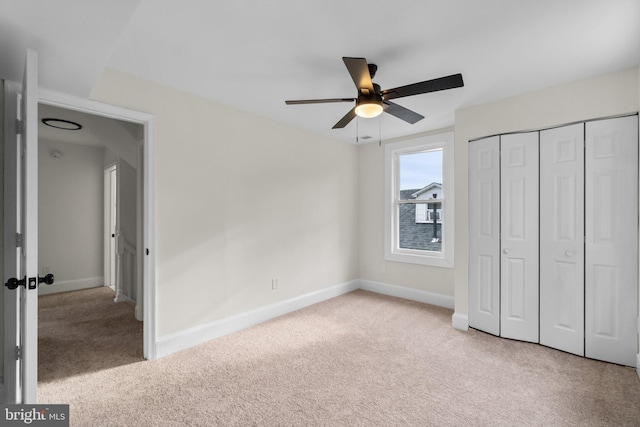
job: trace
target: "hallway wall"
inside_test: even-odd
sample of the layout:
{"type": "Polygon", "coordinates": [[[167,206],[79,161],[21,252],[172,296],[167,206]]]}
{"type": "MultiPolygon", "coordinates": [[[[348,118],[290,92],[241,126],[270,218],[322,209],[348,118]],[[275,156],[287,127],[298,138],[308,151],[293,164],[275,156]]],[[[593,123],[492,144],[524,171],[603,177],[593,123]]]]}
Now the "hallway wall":
{"type": "Polygon", "coordinates": [[[54,273],[56,283],[50,287],[42,284],[39,289],[40,294],[93,287],[103,285],[103,174],[104,148],[41,140],[39,146],[39,274],[54,273]],[[64,154],[58,158],[53,158],[50,154],[55,148],[64,154]]]}

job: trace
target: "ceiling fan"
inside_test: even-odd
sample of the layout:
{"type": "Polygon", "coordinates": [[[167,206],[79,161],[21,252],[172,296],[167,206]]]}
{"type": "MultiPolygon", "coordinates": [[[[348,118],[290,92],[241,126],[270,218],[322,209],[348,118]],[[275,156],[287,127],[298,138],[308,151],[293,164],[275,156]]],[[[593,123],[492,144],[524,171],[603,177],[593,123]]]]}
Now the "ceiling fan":
{"type": "Polygon", "coordinates": [[[355,106],[341,119],[334,125],[332,129],[344,128],[351,120],[357,116],[368,118],[376,117],[384,111],[411,124],[415,123],[424,118],[422,115],[392,102],[391,99],[456,88],[464,86],[462,75],[457,74],[390,89],[382,90],[379,85],[372,82],[377,70],[376,64],[368,64],[365,58],[342,57],[344,62],[358,90],[358,98],[338,98],[303,100],[288,100],[284,102],[288,105],[345,102],[356,102],[355,106]]]}

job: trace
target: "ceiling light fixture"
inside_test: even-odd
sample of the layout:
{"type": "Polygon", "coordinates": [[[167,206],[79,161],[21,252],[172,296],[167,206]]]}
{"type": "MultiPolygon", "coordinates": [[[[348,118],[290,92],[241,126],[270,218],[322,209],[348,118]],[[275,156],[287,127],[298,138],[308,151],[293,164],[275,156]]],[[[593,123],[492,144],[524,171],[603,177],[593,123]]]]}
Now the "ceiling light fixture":
{"type": "Polygon", "coordinates": [[[367,118],[373,118],[379,116],[383,112],[382,101],[371,100],[363,102],[358,101],[355,111],[356,115],[360,117],[367,118]]]}
{"type": "Polygon", "coordinates": [[[379,87],[374,86],[374,91],[370,91],[367,89],[361,89],[356,102],[355,112],[357,116],[364,118],[375,118],[383,112],[383,99],[380,93],[379,87]]]}
{"type": "Polygon", "coordinates": [[[66,120],[53,118],[42,118],[42,123],[48,126],[59,129],[68,130],[78,130],[82,129],[82,125],[78,124],[78,123],[66,120]]]}

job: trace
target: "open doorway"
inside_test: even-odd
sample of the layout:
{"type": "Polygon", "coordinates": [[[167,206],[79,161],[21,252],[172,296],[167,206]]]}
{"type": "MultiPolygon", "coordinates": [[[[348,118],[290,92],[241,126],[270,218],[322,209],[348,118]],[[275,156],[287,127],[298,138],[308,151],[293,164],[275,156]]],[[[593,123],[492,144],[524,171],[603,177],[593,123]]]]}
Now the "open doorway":
{"type": "Polygon", "coordinates": [[[56,275],[55,285],[40,288],[40,379],[47,379],[101,369],[149,358],[143,350],[144,288],[144,254],[149,252],[144,242],[145,215],[143,211],[145,142],[145,125],[41,103],[39,112],[39,269],[56,275]],[[65,347],[70,350],[66,358],[63,351],[65,347]],[[46,127],[43,120],[55,125],[46,127]]]}

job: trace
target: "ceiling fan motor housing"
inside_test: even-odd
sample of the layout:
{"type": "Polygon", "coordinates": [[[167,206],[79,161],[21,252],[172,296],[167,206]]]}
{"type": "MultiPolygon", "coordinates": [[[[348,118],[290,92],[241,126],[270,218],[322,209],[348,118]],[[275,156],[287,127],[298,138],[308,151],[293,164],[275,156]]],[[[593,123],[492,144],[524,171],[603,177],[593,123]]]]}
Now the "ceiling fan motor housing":
{"type": "Polygon", "coordinates": [[[356,105],[367,104],[378,104],[382,105],[383,97],[381,93],[381,87],[377,84],[373,82],[373,94],[369,89],[365,88],[359,88],[357,102],[356,100],[356,105]]]}
{"type": "Polygon", "coordinates": [[[369,104],[371,103],[382,104],[383,99],[381,94],[377,93],[369,93],[371,94],[360,93],[358,96],[356,104],[358,105],[363,104],[369,104]]]}

